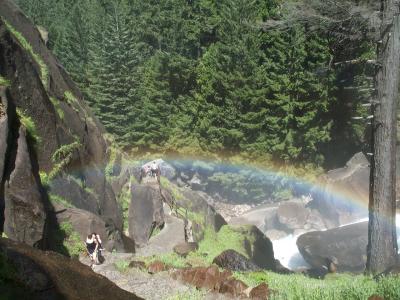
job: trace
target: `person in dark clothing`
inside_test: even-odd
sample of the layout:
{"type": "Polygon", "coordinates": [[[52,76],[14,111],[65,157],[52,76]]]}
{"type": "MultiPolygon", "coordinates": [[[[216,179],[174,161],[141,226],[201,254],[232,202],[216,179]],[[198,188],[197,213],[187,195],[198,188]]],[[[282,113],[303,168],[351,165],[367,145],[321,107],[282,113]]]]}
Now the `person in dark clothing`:
{"type": "Polygon", "coordinates": [[[91,266],[92,268],[93,264],[98,264],[98,255],[99,243],[96,238],[96,234],[94,233],[87,235],[86,244],[86,248],[89,256],[91,260],[91,266]]]}

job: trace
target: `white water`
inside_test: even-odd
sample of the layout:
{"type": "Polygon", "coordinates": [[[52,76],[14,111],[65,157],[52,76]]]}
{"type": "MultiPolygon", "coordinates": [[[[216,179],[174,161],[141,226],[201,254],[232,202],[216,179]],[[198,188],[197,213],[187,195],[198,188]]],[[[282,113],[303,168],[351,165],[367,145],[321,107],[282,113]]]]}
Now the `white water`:
{"type": "Polygon", "coordinates": [[[274,254],[275,258],[279,260],[282,265],[292,270],[303,268],[307,268],[309,267],[308,263],[304,260],[297,247],[296,242],[298,236],[289,235],[281,239],[273,241],[274,254]]]}
{"type": "MultiPolygon", "coordinates": [[[[281,239],[273,241],[274,254],[275,258],[279,259],[282,265],[292,270],[303,268],[308,268],[309,266],[303,258],[298,250],[296,243],[298,236],[289,235],[281,239]]],[[[398,236],[397,242],[400,247],[400,212],[396,216],[396,222],[397,238],[398,236]]],[[[368,218],[364,218],[355,222],[346,224],[341,226],[349,225],[362,222],[368,221],[368,218]]]]}

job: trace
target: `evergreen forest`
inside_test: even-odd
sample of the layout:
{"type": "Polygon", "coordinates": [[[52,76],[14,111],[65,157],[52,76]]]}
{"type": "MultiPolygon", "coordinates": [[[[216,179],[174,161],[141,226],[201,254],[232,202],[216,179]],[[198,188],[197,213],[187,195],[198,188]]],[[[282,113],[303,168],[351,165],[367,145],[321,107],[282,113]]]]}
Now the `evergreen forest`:
{"type": "Polygon", "coordinates": [[[127,151],[143,153],[156,153],[205,156],[238,157],[257,162],[274,162],[280,165],[306,165],[329,168],[342,165],[354,152],[370,150],[367,125],[356,118],[370,114],[363,104],[369,97],[368,87],[373,70],[364,64],[341,64],[340,62],[360,58],[367,59],[374,58],[375,48],[367,39],[354,41],[349,37],[338,38],[335,34],[320,31],[300,22],[284,30],[266,26],[268,22],[279,20],[285,15],[281,0],[147,0],[79,0],[17,0],[19,5],[35,24],[42,26],[49,32],[48,46],[56,55],[63,66],[79,86],[85,98],[106,128],[127,151]]]}

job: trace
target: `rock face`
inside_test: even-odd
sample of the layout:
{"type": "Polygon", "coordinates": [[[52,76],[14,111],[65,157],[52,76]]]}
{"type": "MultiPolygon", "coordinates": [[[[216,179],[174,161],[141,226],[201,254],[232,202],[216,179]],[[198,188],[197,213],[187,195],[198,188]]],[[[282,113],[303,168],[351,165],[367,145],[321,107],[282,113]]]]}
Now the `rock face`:
{"type": "Polygon", "coordinates": [[[206,224],[212,228],[217,232],[222,226],[227,224],[221,215],[217,213],[213,207],[208,204],[206,199],[208,195],[202,192],[192,191],[188,189],[184,189],[183,192],[184,200],[179,199],[175,199],[180,205],[197,214],[201,215],[205,219],[202,223],[192,220],[193,234],[194,240],[198,242],[203,239],[205,229],[204,224],[206,224]]]}
{"type": "MultiPolygon", "coordinates": [[[[0,75],[11,83],[5,87],[0,87],[1,106],[0,111],[0,231],[4,222],[3,216],[5,192],[13,202],[28,203],[39,197],[37,191],[44,191],[40,185],[45,183],[47,192],[64,198],[78,208],[87,210],[101,217],[109,228],[114,228],[117,232],[122,230],[122,213],[117,203],[113,189],[106,179],[104,166],[110,165],[111,152],[106,150],[112,142],[105,139],[105,131],[85,103],[80,92],[68,76],[63,68],[47,48],[38,30],[11,0],[2,0],[0,4],[0,75]],[[26,135],[26,151],[23,156],[19,151],[24,147],[18,131],[23,119],[28,120],[31,125],[26,135]],[[21,36],[33,47],[31,51],[25,50],[22,46],[21,36]],[[23,174],[31,173],[27,181],[18,180],[23,174]],[[35,144],[31,135],[37,135],[37,140],[35,144]],[[21,35],[13,35],[13,31],[21,35]]],[[[18,222],[11,225],[4,225],[13,237],[12,228],[18,228],[18,235],[23,234],[29,244],[36,243],[39,239],[36,228],[41,227],[43,222],[42,214],[38,214],[39,204],[35,204],[36,210],[30,209],[38,218],[31,226],[30,219],[14,218],[12,222],[18,222]]],[[[48,203],[42,203],[46,209],[52,210],[48,203]]],[[[7,209],[8,222],[12,221],[7,209]]]]}
{"type": "Polygon", "coordinates": [[[5,88],[0,86],[0,184],[2,181],[5,164],[5,157],[7,148],[8,138],[8,118],[7,113],[8,103],[5,91],[5,88]]]}
{"type": "Polygon", "coordinates": [[[214,258],[213,263],[214,264],[218,265],[219,267],[233,271],[253,271],[262,270],[243,255],[235,251],[230,249],[231,250],[226,250],[221,253],[221,254],[214,258]]]}
{"type": "Polygon", "coordinates": [[[367,211],[369,198],[369,163],[365,156],[361,153],[357,153],[347,162],[345,167],[329,171],[324,177],[322,181],[323,189],[315,188],[312,194],[313,200],[310,204],[311,207],[317,209],[325,218],[334,221],[336,226],[340,225],[367,215],[367,211]]]}
{"type": "Polygon", "coordinates": [[[292,201],[287,201],[280,204],[277,211],[277,218],[279,222],[283,227],[287,227],[289,230],[293,230],[303,228],[307,220],[309,215],[309,211],[305,208],[304,204],[298,202],[292,201]]]}
{"type": "Polygon", "coordinates": [[[23,242],[29,245],[43,246],[44,233],[46,217],[46,213],[39,185],[34,175],[26,137],[26,129],[21,125],[19,132],[15,162],[15,166],[9,178],[5,184],[5,199],[4,222],[4,231],[9,238],[19,242],[23,242]]]}
{"type": "MultiPolygon", "coordinates": [[[[103,247],[110,252],[114,250],[119,252],[123,252],[126,250],[124,241],[120,235],[115,236],[115,230],[109,230],[104,220],[98,216],[88,211],[83,210],[75,208],[66,208],[61,205],[55,204],[54,207],[54,213],[58,224],[61,224],[65,222],[71,224],[73,229],[78,233],[82,241],[85,241],[86,237],[90,234],[94,232],[100,235],[102,242],[103,247]]],[[[129,252],[134,252],[134,249],[129,249],[129,252]]]]}
{"type": "Polygon", "coordinates": [[[309,232],[300,236],[297,241],[298,248],[304,259],[314,268],[321,268],[325,266],[327,258],[336,258],[337,262],[337,268],[338,272],[351,272],[360,273],[364,271],[366,260],[366,249],[368,238],[368,226],[367,222],[363,222],[354,224],[324,231],[309,232]]]}
{"type": "Polygon", "coordinates": [[[136,245],[143,246],[148,241],[154,228],[161,227],[164,223],[164,215],[162,197],[161,192],[158,186],[146,185],[133,185],[131,188],[131,200],[129,208],[129,237],[136,241],[136,245]]]}
{"type": "Polygon", "coordinates": [[[4,286],[0,287],[0,294],[8,299],[23,299],[16,296],[19,289],[23,288],[26,294],[24,299],[52,300],[61,299],[71,300],[86,299],[91,300],[114,299],[125,300],[142,299],[122,289],[104,277],[93,272],[89,267],[82,264],[76,260],[72,260],[59,254],[52,252],[44,252],[33,248],[21,243],[14,242],[9,239],[4,239],[0,238],[0,253],[4,264],[9,265],[17,271],[10,275],[12,280],[19,283],[18,290],[14,290],[13,287],[4,286]]]}

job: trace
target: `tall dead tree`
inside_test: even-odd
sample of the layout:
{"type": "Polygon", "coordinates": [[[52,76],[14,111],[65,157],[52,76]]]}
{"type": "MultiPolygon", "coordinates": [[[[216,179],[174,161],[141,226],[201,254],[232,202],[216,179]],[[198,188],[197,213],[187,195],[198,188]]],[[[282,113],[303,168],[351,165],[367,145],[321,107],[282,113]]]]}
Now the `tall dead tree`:
{"type": "Polygon", "coordinates": [[[395,220],[396,204],[396,142],[397,108],[400,65],[400,33],[399,0],[381,0],[382,21],[380,31],[380,39],[377,49],[377,71],[375,80],[377,100],[374,107],[373,136],[373,156],[371,162],[368,239],[367,254],[367,272],[374,274],[382,272],[395,263],[397,256],[397,245],[395,220]]]}

